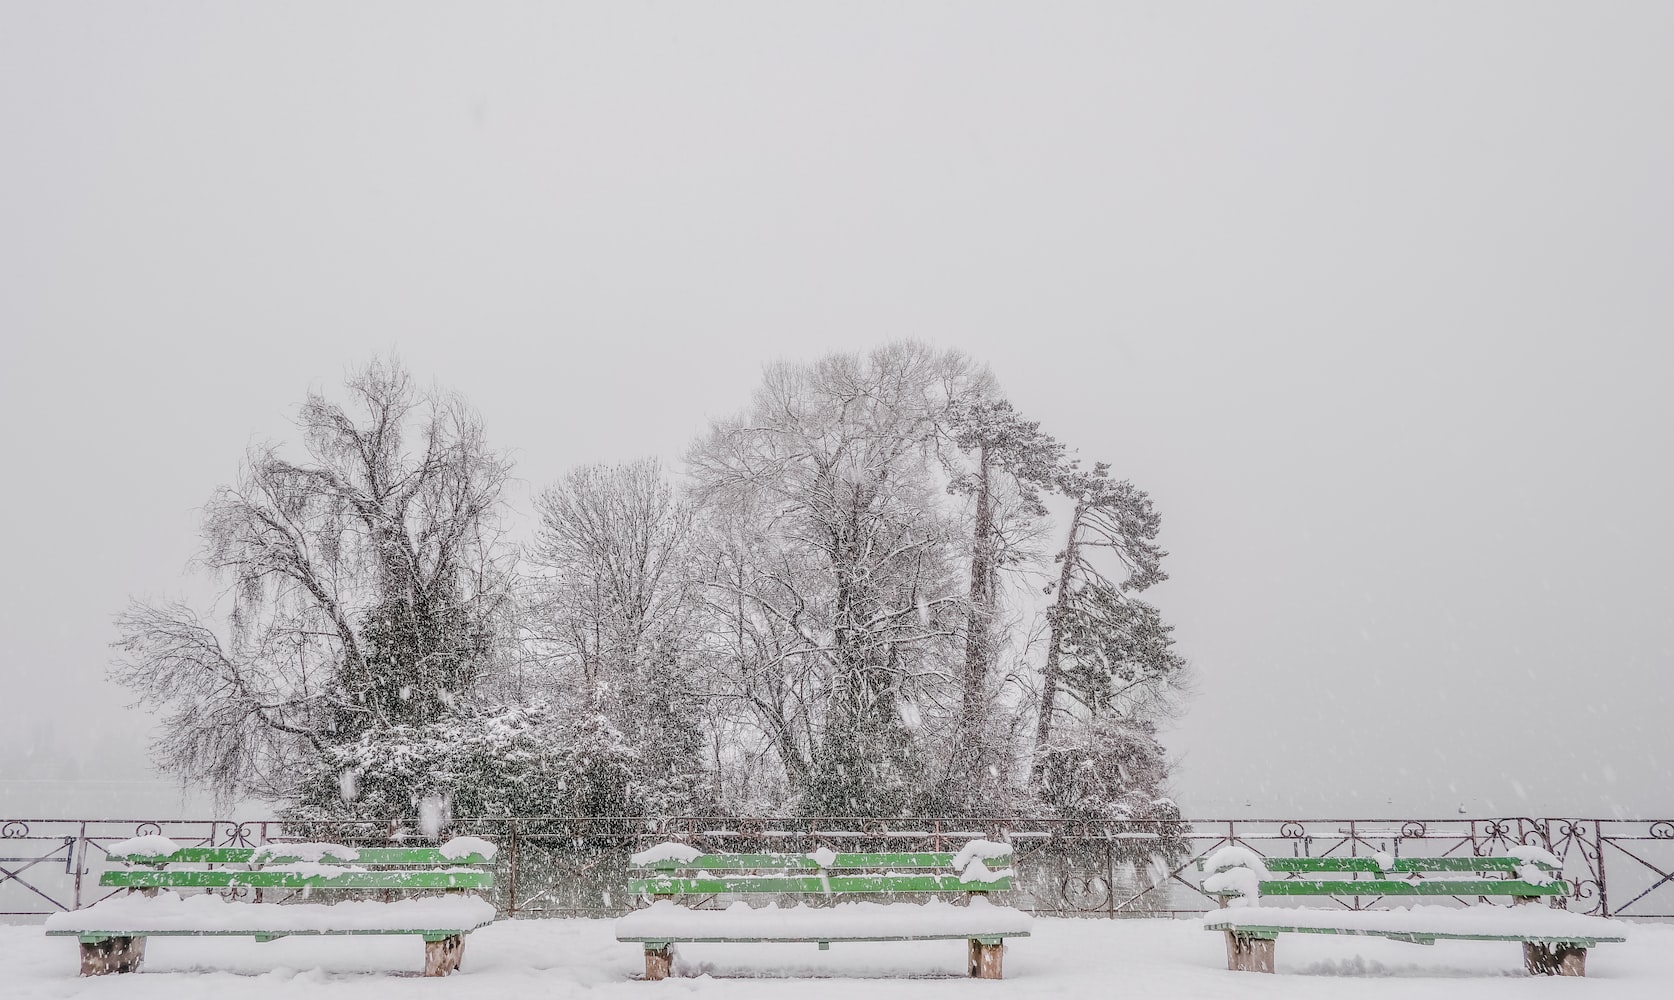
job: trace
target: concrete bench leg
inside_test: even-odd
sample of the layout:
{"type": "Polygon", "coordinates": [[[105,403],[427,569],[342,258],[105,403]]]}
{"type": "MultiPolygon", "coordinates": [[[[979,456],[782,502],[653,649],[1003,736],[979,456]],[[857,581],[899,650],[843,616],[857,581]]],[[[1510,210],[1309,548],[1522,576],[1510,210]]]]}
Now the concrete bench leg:
{"type": "Polygon", "coordinates": [[[647,943],[644,950],[645,964],[645,979],[649,981],[659,981],[669,977],[671,970],[673,953],[671,944],[664,944],[657,946],[647,943]]]}
{"type": "Polygon", "coordinates": [[[1227,966],[1229,970],[1274,973],[1275,939],[1244,936],[1229,931],[1225,933],[1227,953],[1227,966]]]}
{"type": "Polygon", "coordinates": [[[85,940],[80,943],[80,975],[93,976],[115,973],[126,973],[138,971],[143,961],[146,938],[142,936],[117,936],[90,942],[85,940]]]}
{"type": "Polygon", "coordinates": [[[1584,977],[1587,948],[1556,944],[1548,945],[1535,942],[1523,942],[1525,967],[1531,975],[1550,975],[1584,977]]]}
{"type": "Polygon", "coordinates": [[[999,980],[1003,978],[1003,941],[985,942],[978,939],[970,939],[968,968],[970,977],[999,980]]]}
{"type": "Polygon", "coordinates": [[[462,959],[464,936],[457,934],[435,940],[425,940],[425,963],[423,975],[427,977],[438,977],[447,976],[458,968],[462,959]]]}

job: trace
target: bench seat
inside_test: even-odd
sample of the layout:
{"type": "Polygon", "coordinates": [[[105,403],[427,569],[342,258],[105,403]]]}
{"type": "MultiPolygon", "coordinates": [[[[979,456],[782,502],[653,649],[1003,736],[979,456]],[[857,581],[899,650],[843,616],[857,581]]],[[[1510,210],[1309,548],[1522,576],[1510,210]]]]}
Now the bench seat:
{"type": "Polygon", "coordinates": [[[992,904],[979,896],[963,907],[935,899],[922,904],[905,903],[845,902],[830,906],[752,907],[741,900],[720,910],[699,910],[662,900],[618,919],[615,937],[620,941],[662,943],[892,941],[967,939],[994,939],[1029,936],[1033,919],[1027,912],[992,904]]]}
{"type": "Polygon", "coordinates": [[[1202,882],[1203,892],[1220,898],[1223,909],[1204,916],[1202,926],[1225,936],[1229,970],[1273,973],[1276,937],[1282,933],[1313,933],[1383,937],[1426,946],[1442,939],[1521,942],[1526,970],[1536,975],[1584,976],[1587,950],[1601,942],[1624,942],[1620,923],[1540,904],[1565,898],[1571,889],[1558,875],[1562,862],[1545,850],[1531,845],[1514,846],[1504,857],[1395,858],[1381,852],[1373,856],[1264,858],[1242,845],[1228,845],[1198,863],[1209,874],[1202,882]],[[1348,908],[1342,898],[1450,897],[1463,903],[1473,898],[1503,897],[1511,902],[1457,906],[1415,905],[1394,907],[1348,908]],[[1262,905],[1264,899],[1326,898],[1336,905],[1325,908],[1262,905]]]}
{"type": "Polygon", "coordinates": [[[443,937],[466,933],[494,922],[495,906],[479,897],[453,896],[402,899],[390,902],[344,901],[333,903],[260,903],[228,900],[211,894],[183,896],[163,890],[153,897],[134,895],[112,897],[87,908],[51,915],[45,923],[47,935],[89,938],[125,936],[253,936],[264,940],[289,935],[362,934],[414,934],[443,937]]]}
{"type": "Polygon", "coordinates": [[[1480,905],[1463,908],[1428,905],[1358,910],[1260,906],[1228,908],[1204,916],[1205,929],[1235,931],[1251,936],[1289,932],[1382,936],[1424,944],[1439,939],[1533,941],[1549,944],[1572,944],[1588,947],[1598,942],[1623,942],[1620,924],[1604,918],[1530,905],[1480,905]]]}
{"type": "Polygon", "coordinates": [[[494,921],[494,905],[467,892],[493,889],[494,844],[474,837],[457,837],[438,847],[357,848],[331,843],[280,843],[254,848],[181,845],[155,834],[112,845],[106,852],[115,865],[100,876],[100,886],[128,891],[79,910],[51,915],[44,926],[46,935],[79,938],[82,976],[137,972],[143,963],[146,938],[154,936],[251,937],[261,942],[294,935],[413,935],[424,940],[424,976],[446,976],[460,966],[466,934],[494,921]],[[362,892],[379,891],[385,899],[320,903],[340,892],[362,892]],[[253,895],[253,899],[228,899],[215,892],[223,889],[253,895]],[[175,890],[208,890],[204,893],[183,896],[175,890]]]}
{"type": "Polygon", "coordinates": [[[671,973],[675,943],[816,943],[823,951],[833,942],[967,940],[969,975],[979,978],[1002,979],[1004,938],[1029,936],[1032,920],[1028,913],[990,903],[988,894],[1012,888],[1011,846],[977,839],[958,852],[837,852],[825,847],[808,854],[708,854],[685,844],[667,842],[633,855],[628,890],[649,904],[617,920],[616,939],[643,944],[647,980],[661,980],[671,973]],[[723,909],[703,906],[722,896],[767,898],[769,905],[753,907],[742,898],[723,909]],[[879,902],[852,897],[879,895],[892,898],[902,894],[930,896],[928,903],[879,902]],[[779,906],[778,896],[809,898],[815,905],[779,906]],[[969,902],[962,907],[935,897],[939,894],[961,896],[969,902]],[[679,897],[700,902],[695,908],[675,904],[679,897]]]}

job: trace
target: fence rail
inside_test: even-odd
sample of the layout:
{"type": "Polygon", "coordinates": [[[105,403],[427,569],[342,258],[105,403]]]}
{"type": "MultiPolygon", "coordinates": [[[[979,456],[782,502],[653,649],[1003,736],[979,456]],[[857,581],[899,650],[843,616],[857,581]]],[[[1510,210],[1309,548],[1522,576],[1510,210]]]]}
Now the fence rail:
{"type": "MultiPolygon", "coordinates": [[[[704,849],[740,852],[811,851],[821,846],[924,851],[951,850],[976,837],[1009,841],[1015,848],[1017,887],[1006,901],[1046,916],[1175,916],[1205,911],[1216,904],[1200,890],[1195,861],[1222,846],[1235,843],[1267,856],[1484,856],[1529,843],[1559,856],[1573,892],[1558,902],[1574,911],[1608,916],[1671,920],[1674,912],[1674,820],[1641,820],[1514,817],[1440,820],[1268,819],[1181,820],[1170,824],[1001,817],[950,820],[930,819],[719,817],[536,817],[453,819],[446,833],[486,836],[500,845],[494,901],[504,917],[609,916],[626,912],[639,902],[624,891],[627,858],[633,851],[664,840],[682,840],[704,849]]],[[[274,820],[0,819],[0,918],[30,918],[89,905],[108,893],[97,885],[112,844],[136,836],[159,833],[187,846],[256,846],[271,842],[324,839],[368,847],[416,837],[380,826],[286,824],[274,820]]],[[[1376,897],[1359,897],[1351,905],[1369,908],[1386,904],[1376,897]]]]}

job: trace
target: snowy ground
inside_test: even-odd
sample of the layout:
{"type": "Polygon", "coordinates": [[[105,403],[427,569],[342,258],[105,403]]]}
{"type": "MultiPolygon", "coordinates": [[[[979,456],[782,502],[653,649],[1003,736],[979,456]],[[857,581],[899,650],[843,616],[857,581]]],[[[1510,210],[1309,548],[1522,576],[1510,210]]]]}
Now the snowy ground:
{"type": "Polygon", "coordinates": [[[812,945],[682,946],[674,978],[659,984],[631,981],[643,970],[640,950],[613,940],[611,920],[529,920],[497,923],[470,936],[463,969],[449,979],[418,979],[423,945],[415,938],[291,938],[259,945],[249,940],[151,939],[144,973],[81,980],[74,939],[47,938],[35,926],[0,926],[0,996],[7,1000],[90,997],[130,1000],[266,1000],[270,998],[463,998],[467,1000],[590,997],[606,1000],[695,994],[713,998],[778,998],[795,993],[799,1000],[853,1000],[857,977],[874,980],[860,987],[869,998],[1078,998],[1115,996],[1162,1000],[1173,997],[1312,998],[1335,1000],[1350,989],[1356,998],[1506,998],[1595,997],[1616,1000],[1674,997],[1674,926],[1624,924],[1629,941],[1591,951],[1587,980],[1530,979],[1522,973],[1519,946],[1509,943],[1444,942],[1428,947],[1377,940],[1290,935],[1278,940],[1278,976],[1225,972],[1222,940],[1190,920],[1037,920],[1033,936],[1010,944],[1003,983],[965,980],[963,942],[835,945],[826,953],[812,945]],[[816,977],[790,983],[773,975],[816,977]]]}

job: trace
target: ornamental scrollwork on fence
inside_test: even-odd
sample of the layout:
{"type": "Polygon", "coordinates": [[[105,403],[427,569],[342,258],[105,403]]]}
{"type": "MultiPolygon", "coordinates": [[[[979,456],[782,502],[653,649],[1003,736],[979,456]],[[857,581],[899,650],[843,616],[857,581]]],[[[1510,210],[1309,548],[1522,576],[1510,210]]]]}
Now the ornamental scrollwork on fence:
{"type": "MultiPolygon", "coordinates": [[[[220,824],[224,830],[220,842],[221,846],[235,846],[240,847],[255,846],[256,833],[253,828],[256,824],[249,822],[220,824]]],[[[212,827],[211,840],[214,840],[214,827],[212,827]]]]}

